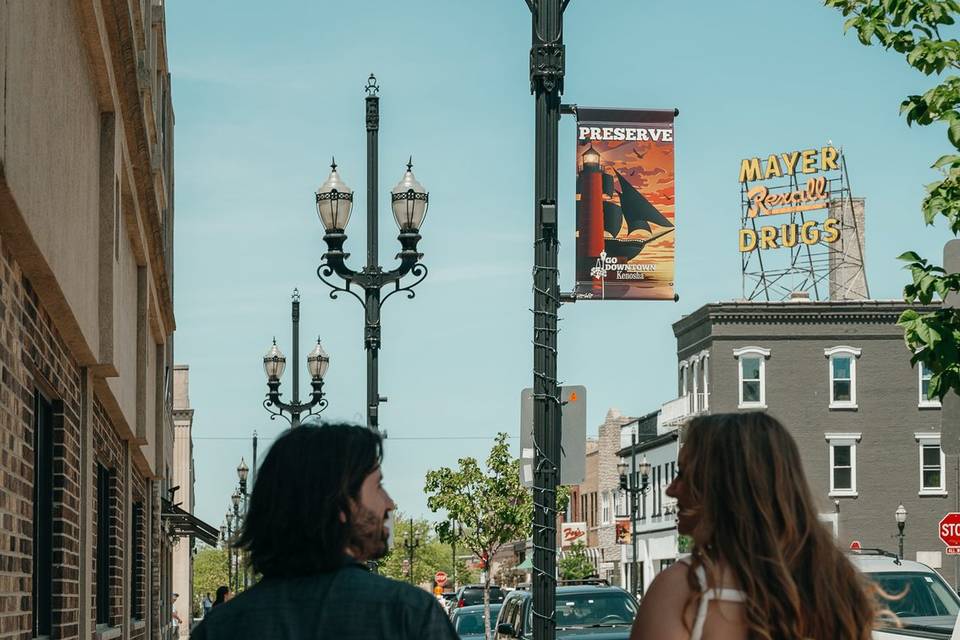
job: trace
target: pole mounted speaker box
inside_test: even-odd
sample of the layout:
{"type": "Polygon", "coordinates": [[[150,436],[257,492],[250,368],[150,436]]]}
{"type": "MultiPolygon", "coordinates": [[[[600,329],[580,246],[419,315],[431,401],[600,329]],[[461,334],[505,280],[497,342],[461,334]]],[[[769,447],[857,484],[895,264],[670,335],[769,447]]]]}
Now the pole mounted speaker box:
{"type": "MultiPolygon", "coordinates": [[[[956,390],[952,390],[942,399],[941,418],[941,448],[946,455],[960,455],[960,396],[956,390]]],[[[955,273],[960,272],[960,239],[953,239],[946,244],[944,250],[944,269],[949,273],[955,273]]],[[[943,306],[956,309],[960,307],[960,295],[954,293],[947,296],[943,306]]]]}

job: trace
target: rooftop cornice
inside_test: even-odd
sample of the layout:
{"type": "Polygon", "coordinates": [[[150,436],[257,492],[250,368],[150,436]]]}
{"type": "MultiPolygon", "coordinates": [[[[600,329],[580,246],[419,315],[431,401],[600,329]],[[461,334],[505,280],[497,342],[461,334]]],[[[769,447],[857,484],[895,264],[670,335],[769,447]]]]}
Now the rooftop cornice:
{"type": "Polygon", "coordinates": [[[705,322],[713,324],[838,324],[895,324],[903,310],[911,308],[923,313],[934,311],[941,307],[939,303],[930,305],[913,305],[900,300],[868,300],[864,301],[813,301],[791,302],[722,302],[706,304],[673,324],[674,334],[678,336],[705,322]]]}

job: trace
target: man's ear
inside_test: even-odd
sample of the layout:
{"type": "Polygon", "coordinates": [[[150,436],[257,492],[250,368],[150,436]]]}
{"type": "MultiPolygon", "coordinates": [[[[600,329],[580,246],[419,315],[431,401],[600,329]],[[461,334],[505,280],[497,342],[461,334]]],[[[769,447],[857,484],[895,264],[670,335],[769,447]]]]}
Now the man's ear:
{"type": "MultiPolygon", "coordinates": [[[[346,524],[348,521],[347,514],[342,510],[340,510],[339,515],[339,519],[342,524],[346,524]]],[[[347,503],[351,511],[352,512],[356,507],[356,503],[352,498],[348,498],[347,503]]]]}

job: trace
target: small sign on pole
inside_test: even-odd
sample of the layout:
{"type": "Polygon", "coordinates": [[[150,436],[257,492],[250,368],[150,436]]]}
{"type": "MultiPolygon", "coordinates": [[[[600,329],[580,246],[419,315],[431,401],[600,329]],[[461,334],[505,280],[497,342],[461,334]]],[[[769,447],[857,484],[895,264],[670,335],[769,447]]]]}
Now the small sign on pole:
{"type": "Polygon", "coordinates": [[[447,574],[442,571],[437,571],[435,575],[435,581],[438,586],[442,586],[446,584],[447,578],[447,574]]]}
{"type": "Polygon", "coordinates": [[[940,538],[946,546],[946,553],[952,555],[960,554],[960,513],[954,512],[946,514],[939,523],[938,532],[940,538]]]}
{"type": "Polygon", "coordinates": [[[853,551],[861,551],[862,549],[861,542],[858,540],[853,540],[850,545],[850,550],[853,551]]]}

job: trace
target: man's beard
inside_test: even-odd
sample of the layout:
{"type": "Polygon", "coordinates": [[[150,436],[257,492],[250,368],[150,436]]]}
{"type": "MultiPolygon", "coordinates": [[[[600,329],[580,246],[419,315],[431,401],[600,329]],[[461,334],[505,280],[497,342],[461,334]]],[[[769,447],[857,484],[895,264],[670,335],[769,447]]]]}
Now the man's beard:
{"type": "Polygon", "coordinates": [[[357,559],[363,561],[376,560],[385,556],[388,552],[387,536],[384,531],[384,519],[361,505],[357,505],[353,513],[352,526],[349,538],[349,546],[354,552],[357,559]]]}

